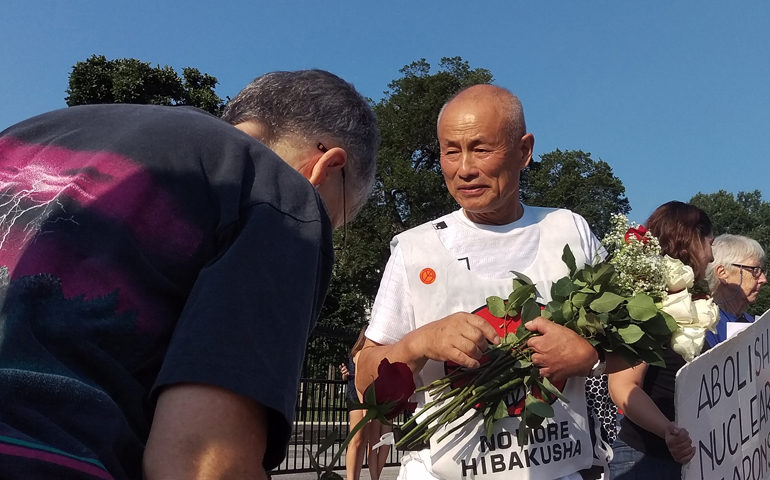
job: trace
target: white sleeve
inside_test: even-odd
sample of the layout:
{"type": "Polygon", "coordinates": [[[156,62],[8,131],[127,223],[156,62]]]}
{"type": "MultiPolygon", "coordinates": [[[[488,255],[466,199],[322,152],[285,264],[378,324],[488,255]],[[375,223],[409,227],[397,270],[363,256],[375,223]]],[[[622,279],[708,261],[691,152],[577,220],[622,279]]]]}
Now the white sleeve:
{"type": "Polygon", "coordinates": [[[415,329],[414,311],[411,302],[411,296],[407,279],[403,255],[400,245],[394,240],[391,256],[386,266],[372,310],[370,324],[366,332],[366,337],[379,344],[388,345],[396,343],[401,340],[404,336],[415,329]]]}
{"type": "Polygon", "coordinates": [[[598,260],[603,260],[607,255],[606,249],[601,244],[601,243],[593,233],[584,218],[578,214],[573,213],[575,223],[580,235],[582,247],[587,260],[589,263],[593,263],[598,260]]]}

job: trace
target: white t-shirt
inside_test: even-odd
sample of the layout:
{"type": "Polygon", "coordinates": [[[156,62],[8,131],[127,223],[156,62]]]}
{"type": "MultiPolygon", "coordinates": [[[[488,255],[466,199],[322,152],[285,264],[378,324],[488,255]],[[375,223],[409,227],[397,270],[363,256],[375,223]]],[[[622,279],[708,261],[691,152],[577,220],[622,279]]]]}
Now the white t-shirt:
{"type": "MultiPolygon", "coordinates": [[[[471,222],[461,208],[432,222],[444,247],[459,261],[463,263],[478,276],[498,279],[511,277],[511,271],[522,272],[535,260],[540,244],[540,231],[536,222],[537,216],[532,214],[532,208],[525,206],[523,216],[515,222],[505,225],[484,225],[471,222]]],[[[394,344],[415,329],[415,321],[402,250],[395,237],[391,245],[391,256],[386,267],[372,311],[371,321],[366,333],[367,338],[380,344],[394,344]]],[[[581,239],[581,245],[586,258],[592,261],[599,253],[602,245],[593,234],[584,218],[573,212],[573,218],[581,239]]]]}

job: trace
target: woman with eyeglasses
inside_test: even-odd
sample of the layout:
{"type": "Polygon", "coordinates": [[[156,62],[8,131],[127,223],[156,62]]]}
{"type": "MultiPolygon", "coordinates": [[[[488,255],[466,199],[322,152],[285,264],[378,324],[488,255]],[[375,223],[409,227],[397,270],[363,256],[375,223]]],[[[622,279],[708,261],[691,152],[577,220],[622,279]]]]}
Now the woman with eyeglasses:
{"type": "Polygon", "coordinates": [[[711,348],[729,337],[729,331],[738,329],[728,328],[728,324],[735,322],[749,323],[754,321],[753,317],[746,312],[747,308],[757,301],[760,290],[768,281],[765,271],[765,253],[759,243],[749,237],[727,234],[722,234],[715,239],[712,246],[714,261],[708,265],[706,275],[713,298],[720,309],[720,318],[716,333],[708,332],[706,337],[711,348]]]}

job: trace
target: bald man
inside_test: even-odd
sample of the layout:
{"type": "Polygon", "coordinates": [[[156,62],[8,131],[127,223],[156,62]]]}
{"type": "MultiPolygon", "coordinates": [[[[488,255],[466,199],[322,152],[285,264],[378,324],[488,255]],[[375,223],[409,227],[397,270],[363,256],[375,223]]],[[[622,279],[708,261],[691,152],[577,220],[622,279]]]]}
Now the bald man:
{"type": "MultiPolygon", "coordinates": [[[[561,258],[565,244],[570,245],[579,267],[592,260],[601,246],[582,217],[567,210],[524,206],[519,199],[519,174],[532,160],[534,136],[527,132],[520,100],[504,88],[488,85],[476,85],[460,92],[443,107],[438,122],[442,169],[448,189],[461,209],[396,236],[391,243],[391,255],[374,305],[366,343],[360,357],[357,378],[361,391],[370,383],[382,358],[408,363],[420,385],[428,384],[445,374],[445,361],[475,368],[489,342],[500,343],[499,320],[492,319],[486,310],[486,298],[495,295],[506,298],[511,290],[511,271],[521,272],[537,283],[539,302],[549,302],[551,283],[569,273],[561,258]]],[[[603,356],[573,331],[539,317],[526,325],[542,334],[528,343],[534,349],[533,362],[541,368],[541,373],[560,385],[571,403],[555,402],[556,416],[534,435],[534,442],[520,448],[514,435],[519,423],[520,405],[514,396],[508,399],[511,416],[496,423],[494,438],[487,438],[481,420],[475,428],[462,429],[439,443],[433,438],[429,449],[410,452],[403,462],[399,479],[415,480],[499,477],[504,470],[505,479],[582,479],[579,471],[590,468],[593,461],[593,446],[588,424],[584,382],[586,376],[601,375],[605,367],[603,356]]],[[[417,394],[418,409],[430,401],[426,394],[417,394]]]]}

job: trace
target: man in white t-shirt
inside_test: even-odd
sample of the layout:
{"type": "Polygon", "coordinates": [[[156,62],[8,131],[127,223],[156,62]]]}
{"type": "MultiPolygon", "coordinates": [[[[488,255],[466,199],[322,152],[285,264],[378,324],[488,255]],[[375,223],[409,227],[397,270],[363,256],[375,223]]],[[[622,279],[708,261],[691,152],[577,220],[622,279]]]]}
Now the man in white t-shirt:
{"type": "MultiPolygon", "coordinates": [[[[565,243],[571,246],[579,267],[592,261],[601,247],[583,218],[566,210],[526,207],[519,200],[519,174],[531,161],[535,137],[527,132],[519,98],[503,88],[481,84],[462,91],[444,106],[438,120],[442,168],[449,191],[462,209],[396,236],[373,310],[366,343],[359,359],[357,381],[362,392],[375,376],[381,359],[409,364],[420,384],[426,384],[444,375],[444,361],[475,368],[489,342],[497,344],[501,339],[492,319],[485,320],[485,298],[491,295],[507,297],[511,287],[511,271],[522,272],[537,283],[540,302],[550,301],[550,284],[569,273],[561,258],[565,243]]],[[[584,376],[601,374],[605,367],[603,355],[577,334],[542,317],[529,322],[526,327],[541,334],[527,342],[536,353],[531,357],[544,376],[560,383],[571,403],[557,401],[554,421],[562,433],[520,448],[513,433],[518,425],[516,405],[510,404],[511,417],[497,423],[495,438],[487,439],[481,426],[475,433],[456,434],[438,444],[433,440],[430,450],[409,453],[402,462],[400,479],[415,480],[503,477],[507,479],[581,479],[579,471],[591,466],[593,455],[585,405],[584,376]]],[[[418,394],[418,409],[427,402],[418,394]]]]}

